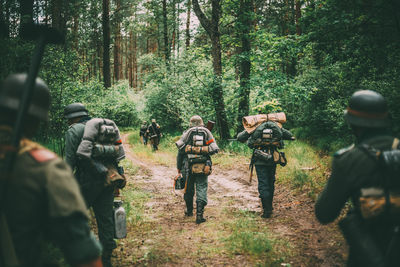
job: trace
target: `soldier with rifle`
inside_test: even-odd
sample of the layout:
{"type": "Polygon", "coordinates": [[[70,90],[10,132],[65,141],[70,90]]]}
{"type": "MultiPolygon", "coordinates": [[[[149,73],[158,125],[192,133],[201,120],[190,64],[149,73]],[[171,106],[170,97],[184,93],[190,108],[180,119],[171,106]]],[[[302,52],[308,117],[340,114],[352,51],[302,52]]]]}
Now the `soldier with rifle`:
{"type": "Polygon", "coordinates": [[[284,167],[287,163],[284,152],[278,151],[284,147],[283,140],[293,140],[295,139],[291,132],[282,127],[281,123],[286,122],[286,116],[282,111],[281,113],[269,114],[263,114],[252,116],[244,117],[243,122],[245,130],[238,134],[237,139],[239,141],[247,144],[253,151],[250,166],[250,183],[251,183],[253,172],[254,165],[255,167],[258,179],[258,187],[259,195],[263,209],[262,218],[267,218],[271,217],[273,210],[273,201],[275,185],[275,181],[276,165],[279,164],[284,167]]]}
{"type": "Polygon", "coordinates": [[[26,74],[14,74],[5,79],[0,88],[0,180],[1,184],[0,223],[0,266],[40,267],[49,264],[45,248],[46,244],[53,243],[62,250],[67,262],[73,266],[88,266],[98,267],[103,266],[100,259],[101,247],[90,230],[88,223],[88,214],[77,183],[68,165],[53,153],[34,142],[30,140],[36,132],[41,121],[47,121],[50,102],[50,94],[47,85],[39,78],[33,80],[33,88],[24,86],[28,79],[26,74]],[[33,91],[30,98],[26,100],[26,114],[22,111],[23,107],[22,95],[24,95],[24,87],[33,91]],[[16,125],[15,121],[20,121],[21,125],[16,125]],[[20,132],[12,131],[20,128],[20,132]]]}
{"type": "Polygon", "coordinates": [[[178,146],[177,165],[178,175],[182,175],[186,180],[184,198],[186,206],[185,216],[193,216],[193,200],[194,194],[196,191],[196,223],[199,224],[205,222],[206,220],[203,215],[204,211],[204,208],[207,204],[208,177],[212,171],[211,155],[218,153],[219,149],[211,132],[213,123],[209,123],[207,128],[204,126],[202,118],[198,115],[191,117],[189,125],[190,128],[184,132],[180,139],[176,143],[177,148],[178,146]]]}
{"type": "Polygon", "coordinates": [[[355,144],[334,153],[331,175],[323,191],[316,202],[315,211],[317,219],[324,224],[334,221],[339,215],[347,200],[351,199],[353,204],[346,217],[338,223],[349,246],[348,266],[379,267],[400,266],[400,240],[399,236],[400,220],[400,159],[399,140],[392,135],[389,130],[391,124],[386,102],[383,96],[374,91],[362,90],[354,93],[350,99],[344,118],[351,128],[356,140],[355,144]]]}
{"type": "Polygon", "coordinates": [[[146,133],[147,139],[150,139],[150,143],[154,152],[158,150],[158,146],[160,142],[162,135],[159,124],[157,122],[156,124],[156,119],[152,119],[151,122],[151,123],[148,127],[146,133]]]}

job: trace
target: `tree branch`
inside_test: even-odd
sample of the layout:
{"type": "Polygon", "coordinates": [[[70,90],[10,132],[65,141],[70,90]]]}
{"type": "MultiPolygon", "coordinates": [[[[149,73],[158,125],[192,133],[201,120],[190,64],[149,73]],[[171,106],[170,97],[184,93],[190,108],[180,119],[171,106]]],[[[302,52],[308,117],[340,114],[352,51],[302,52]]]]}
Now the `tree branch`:
{"type": "Polygon", "coordinates": [[[201,24],[208,33],[210,36],[212,31],[211,22],[206,16],[201,9],[199,5],[198,0],[194,0],[192,1],[193,7],[193,9],[201,24]]]}

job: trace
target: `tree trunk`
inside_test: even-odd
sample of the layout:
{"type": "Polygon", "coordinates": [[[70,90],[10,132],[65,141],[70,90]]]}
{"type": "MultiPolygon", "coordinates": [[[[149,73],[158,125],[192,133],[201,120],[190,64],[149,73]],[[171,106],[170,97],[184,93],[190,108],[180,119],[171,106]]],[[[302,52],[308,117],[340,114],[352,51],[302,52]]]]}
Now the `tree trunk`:
{"type": "Polygon", "coordinates": [[[52,27],[62,31],[64,30],[63,26],[62,9],[63,5],[63,1],[61,0],[53,0],[52,3],[51,7],[52,13],[51,19],[52,23],[52,27]]]}
{"type": "Polygon", "coordinates": [[[115,34],[114,51],[114,77],[115,81],[121,80],[120,79],[120,65],[121,67],[120,58],[121,40],[120,19],[120,0],[116,0],[116,6],[117,10],[114,14],[115,20],[115,29],[114,36],[115,34]]]}
{"type": "Polygon", "coordinates": [[[168,24],[167,17],[167,2],[166,0],[162,0],[162,5],[163,23],[163,27],[164,45],[164,55],[165,61],[167,65],[169,64],[170,56],[170,52],[168,38],[168,27],[167,22],[168,24]]]}
{"type": "Polygon", "coordinates": [[[103,38],[103,76],[104,86],[107,88],[111,87],[111,83],[110,62],[110,35],[109,14],[109,0],[103,0],[103,12],[102,16],[103,38]]]}
{"type": "Polygon", "coordinates": [[[301,17],[301,2],[300,0],[296,0],[296,8],[295,6],[296,12],[295,20],[296,26],[296,31],[297,35],[301,35],[302,33],[302,29],[301,29],[299,21],[301,17]]]}
{"type": "Polygon", "coordinates": [[[220,40],[219,22],[221,14],[221,5],[220,0],[212,0],[212,9],[211,20],[205,16],[199,5],[198,0],[193,0],[193,9],[201,24],[204,28],[208,34],[211,40],[212,48],[213,68],[214,74],[214,78],[212,86],[213,97],[217,123],[219,132],[221,139],[225,140],[230,138],[229,128],[228,125],[223,94],[222,81],[221,47],[220,40]]]}
{"type": "Polygon", "coordinates": [[[20,0],[20,26],[24,25],[25,24],[29,24],[33,23],[33,8],[34,0],[20,0]]]}
{"type": "Polygon", "coordinates": [[[250,77],[251,65],[250,56],[251,50],[250,37],[250,33],[252,25],[252,7],[253,5],[252,0],[240,0],[239,14],[238,19],[238,24],[239,34],[241,38],[241,54],[239,58],[239,73],[240,77],[239,100],[238,111],[237,124],[237,134],[243,130],[242,119],[245,115],[246,117],[249,113],[249,106],[250,84],[250,77]]]}
{"type": "Polygon", "coordinates": [[[186,48],[189,48],[190,44],[190,24],[191,8],[191,0],[188,0],[187,5],[187,10],[186,27],[186,37],[185,42],[186,48]]]}

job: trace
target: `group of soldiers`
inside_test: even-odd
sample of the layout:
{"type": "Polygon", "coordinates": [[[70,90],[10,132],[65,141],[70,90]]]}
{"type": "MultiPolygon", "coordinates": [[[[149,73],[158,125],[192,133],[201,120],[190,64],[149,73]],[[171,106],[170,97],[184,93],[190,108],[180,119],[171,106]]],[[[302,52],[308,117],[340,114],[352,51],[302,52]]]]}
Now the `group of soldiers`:
{"type": "MultiPolygon", "coordinates": [[[[47,121],[50,102],[49,90],[43,81],[37,77],[31,103],[24,121],[23,136],[17,148],[10,145],[12,131],[21,99],[22,90],[26,77],[25,73],[7,77],[0,87],[0,163],[2,168],[10,154],[16,158],[10,173],[1,173],[0,234],[0,266],[46,266],[48,258],[42,253],[44,245],[48,240],[61,249],[67,262],[73,266],[111,266],[111,255],[116,246],[114,239],[113,210],[113,200],[117,188],[123,188],[127,181],[115,184],[99,179],[93,171],[94,162],[76,156],[83,140],[92,142],[85,128],[90,122],[89,112],[83,104],[74,103],[65,107],[64,116],[69,126],[65,136],[65,162],[48,150],[30,140],[35,134],[41,121],[47,121]],[[94,236],[89,227],[88,207],[93,208],[98,228],[99,242],[94,236]]],[[[354,93],[345,112],[345,118],[356,138],[356,143],[350,147],[337,151],[334,156],[331,175],[325,188],[316,202],[315,211],[318,220],[322,223],[329,223],[337,218],[349,198],[354,203],[348,214],[339,224],[350,246],[348,266],[398,266],[400,207],[400,167],[399,140],[390,134],[390,118],[385,100],[379,93],[364,90],[354,93]]],[[[194,198],[196,194],[196,224],[205,223],[204,209],[207,204],[208,177],[212,172],[211,156],[220,151],[210,130],[205,126],[201,117],[196,115],[190,118],[190,126],[176,143],[178,148],[177,173],[185,179],[184,201],[186,205],[185,216],[194,216],[194,198]]],[[[263,210],[261,217],[269,219],[272,215],[276,165],[286,165],[287,161],[283,152],[283,140],[294,140],[293,135],[278,122],[267,118],[264,122],[258,123],[251,129],[247,129],[238,135],[238,140],[247,144],[254,151],[251,163],[256,168],[259,194],[263,210]]],[[[160,127],[153,119],[151,124],[142,128],[141,133],[144,143],[157,137],[152,144],[157,149],[158,141],[161,136],[160,127]]],[[[101,154],[111,149],[114,154],[123,149],[119,138],[109,146],[101,146],[101,154]]],[[[110,163],[123,176],[118,164],[122,156],[110,163]]]]}
{"type": "Polygon", "coordinates": [[[145,145],[147,145],[150,140],[150,144],[152,147],[153,151],[157,151],[158,150],[158,146],[160,142],[162,135],[159,124],[156,121],[156,119],[152,119],[150,124],[149,125],[147,121],[143,121],[142,125],[140,127],[139,134],[141,142],[145,145]]]}

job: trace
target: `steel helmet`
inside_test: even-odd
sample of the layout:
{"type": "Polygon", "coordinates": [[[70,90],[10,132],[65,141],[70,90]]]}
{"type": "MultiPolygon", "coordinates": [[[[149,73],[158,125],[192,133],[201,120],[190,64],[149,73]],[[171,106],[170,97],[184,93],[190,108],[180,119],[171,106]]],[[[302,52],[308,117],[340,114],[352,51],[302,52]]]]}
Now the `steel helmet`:
{"type": "Polygon", "coordinates": [[[190,127],[203,126],[204,126],[204,125],[203,121],[201,117],[197,115],[190,117],[189,125],[190,127]]]}
{"type": "Polygon", "coordinates": [[[79,117],[88,116],[88,111],[82,103],[74,103],[67,105],[64,110],[64,117],[67,119],[71,119],[79,117]]]}
{"type": "Polygon", "coordinates": [[[350,99],[348,107],[344,114],[345,119],[349,124],[357,126],[375,128],[386,127],[390,125],[390,120],[388,111],[386,101],[382,95],[374,91],[368,90],[361,90],[354,93],[350,99]]]}
{"type": "MultiPolygon", "coordinates": [[[[27,78],[27,73],[21,73],[19,74],[11,74],[5,79],[1,85],[0,90],[0,107],[8,109],[17,112],[20,104],[25,82],[27,78]]],[[[48,88],[44,81],[40,78],[36,78],[33,94],[30,103],[27,113],[28,115],[43,121],[48,121],[48,113],[50,106],[50,93],[48,88]]]]}

